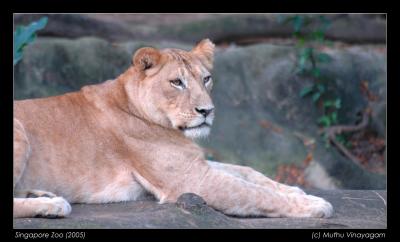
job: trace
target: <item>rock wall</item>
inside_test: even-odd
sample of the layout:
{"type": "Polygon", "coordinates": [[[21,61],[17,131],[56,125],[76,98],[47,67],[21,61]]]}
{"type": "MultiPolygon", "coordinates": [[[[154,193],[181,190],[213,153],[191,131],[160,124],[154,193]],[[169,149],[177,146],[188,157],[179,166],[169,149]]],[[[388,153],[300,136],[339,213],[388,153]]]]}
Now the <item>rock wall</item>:
{"type": "MultiPolygon", "coordinates": [[[[217,43],[229,42],[246,43],[265,38],[291,38],[293,34],[293,24],[282,24],[283,17],[294,16],[290,14],[121,14],[16,14],[14,19],[16,24],[25,24],[38,19],[42,16],[47,16],[49,20],[47,27],[40,32],[42,36],[75,38],[91,36],[98,37],[111,41],[128,41],[134,39],[153,41],[169,40],[177,42],[190,43],[195,42],[206,36],[212,39],[217,43]]],[[[343,41],[349,43],[379,43],[384,44],[386,40],[386,20],[384,14],[329,14],[324,17],[331,23],[326,32],[327,39],[343,41]]],[[[301,31],[307,33],[312,26],[301,31]]]]}

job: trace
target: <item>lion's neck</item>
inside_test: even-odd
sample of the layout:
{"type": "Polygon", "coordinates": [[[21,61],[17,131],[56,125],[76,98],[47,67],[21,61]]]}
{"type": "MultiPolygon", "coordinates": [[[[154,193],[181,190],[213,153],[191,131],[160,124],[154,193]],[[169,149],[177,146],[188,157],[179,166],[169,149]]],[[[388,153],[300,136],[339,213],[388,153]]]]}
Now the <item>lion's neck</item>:
{"type": "MultiPolygon", "coordinates": [[[[108,89],[107,95],[111,105],[115,105],[117,107],[122,111],[127,113],[137,118],[144,120],[146,119],[144,113],[139,105],[136,105],[139,103],[138,100],[132,100],[132,97],[129,97],[126,88],[127,82],[138,78],[138,77],[133,68],[129,68],[127,71],[122,74],[112,81],[112,85],[108,89]]],[[[132,88],[131,92],[138,92],[138,86],[132,88]]],[[[131,96],[137,96],[137,93],[133,93],[135,94],[131,96]]],[[[136,82],[131,82],[134,83],[136,82]]]]}
{"type": "Polygon", "coordinates": [[[129,68],[126,72],[117,77],[116,79],[107,81],[101,84],[88,86],[82,90],[86,99],[104,113],[107,117],[111,118],[115,117],[115,119],[119,121],[114,123],[120,128],[123,127],[125,133],[129,134],[131,136],[135,136],[139,133],[144,136],[151,138],[156,130],[162,133],[168,133],[169,136],[184,136],[178,131],[166,128],[151,121],[151,119],[147,117],[146,112],[144,112],[139,104],[141,101],[134,98],[140,96],[136,92],[138,91],[138,87],[132,86],[132,79],[140,78],[133,68],[129,68]],[[126,89],[126,85],[129,80],[131,82],[130,89],[126,89]],[[127,91],[132,92],[130,96],[128,95],[127,91]],[[152,132],[147,132],[152,129],[152,132]]]}

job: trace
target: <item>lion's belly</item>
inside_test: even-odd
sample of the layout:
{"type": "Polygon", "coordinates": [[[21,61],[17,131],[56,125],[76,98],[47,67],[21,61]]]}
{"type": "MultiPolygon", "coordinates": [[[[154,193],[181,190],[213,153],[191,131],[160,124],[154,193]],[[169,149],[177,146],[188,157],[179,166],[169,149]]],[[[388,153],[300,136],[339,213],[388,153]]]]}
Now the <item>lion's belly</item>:
{"type": "Polygon", "coordinates": [[[143,188],[138,182],[134,180],[130,174],[125,173],[121,172],[121,173],[117,175],[108,181],[102,182],[102,186],[87,187],[87,192],[81,190],[80,195],[76,198],[74,202],[95,203],[107,203],[111,202],[132,201],[136,200],[146,193],[143,188]]]}
{"type": "MultiPolygon", "coordinates": [[[[95,167],[79,169],[72,167],[67,170],[62,170],[53,166],[52,169],[31,169],[28,163],[27,168],[17,185],[15,190],[26,190],[33,189],[47,191],[54,193],[58,196],[62,196],[72,203],[104,203],[126,201],[133,201],[138,199],[146,193],[143,187],[134,179],[130,170],[125,167],[106,167],[95,169],[95,167]]],[[[36,164],[35,168],[39,168],[42,164],[40,165],[35,162],[29,161],[36,164]]]]}

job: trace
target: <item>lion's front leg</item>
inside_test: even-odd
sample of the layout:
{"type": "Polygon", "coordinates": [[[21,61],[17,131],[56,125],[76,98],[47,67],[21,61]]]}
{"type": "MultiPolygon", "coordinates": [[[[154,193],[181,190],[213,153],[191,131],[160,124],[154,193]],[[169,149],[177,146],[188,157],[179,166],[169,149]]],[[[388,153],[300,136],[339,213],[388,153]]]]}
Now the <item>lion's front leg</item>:
{"type": "Polygon", "coordinates": [[[303,190],[295,186],[291,186],[277,182],[267,177],[266,176],[250,167],[243,166],[224,163],[207,160],[208,164],[212,167],[228,173],[235,176],[239,177],[249,182],[259,185],[263,186],[285,193],[291,193],[306,194],[303,190]]]}
{"type": "Polygon", "coordinates": [[[332,205],[328,202],[321,198],[309,195],[296,193],[286,193],[271,187],[267,187],[255,184],[234,176],[215,168],[210,168],[201,181],[198,194],[204,198],[209,205],[227,214],[233,215],[246,216],[253,215],[257,216],[278,217],[316,217],[325,218],[330,217],[333,213],[332,205]]]}
{"type": "Polygon", "coordinates": [[[179,196],[185,193],[194,193],[204,198],[208,205],[226,214],[242,216],[292,217],[330,217],[333,212],[331,204],[323,199],[313,196],[294,192],[290,193],[282,191],[273,186],[267,186],[256,184],[222,170],[209,165],[205,160],[194,160],[190,162],[181,163],[180,166],[174,165],[179,169],[167,169],[169,166],[153,169],[149,169],[141,174],[137,173],[135,177],[144,188],[153,193],[162,202],[175,202],[179,196]]]}

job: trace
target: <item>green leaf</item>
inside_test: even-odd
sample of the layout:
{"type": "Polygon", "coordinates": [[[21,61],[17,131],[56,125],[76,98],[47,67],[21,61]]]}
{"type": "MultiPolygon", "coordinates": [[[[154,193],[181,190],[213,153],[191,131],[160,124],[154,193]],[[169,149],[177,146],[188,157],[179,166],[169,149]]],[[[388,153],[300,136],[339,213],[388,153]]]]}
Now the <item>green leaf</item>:
{"type": "Polygon", "coordinates": [[[334,124],[338,123],[337,122],[337,112],[335,111],[336,112],[332,112],[331,115],[331,122],[334,124]]]}
{"type": "Polygon", "coordinates": [[[310,58],[312,50],[312,48],[302,48],[300,51],[298,63],[298,68],[300,73],[304,72],[304,71],[306,67],[307,62],[310,58]]]}
{"type": "Polygon", "coordinates": [[[314,48],[308,47],[307,48],[303,48],[301,52],[302,55],[307,56],[307,58],[309,58],[313,49],[314,48]]]}
{"type": "Polygon", "coordinates": [[[324,35],[325,35],[323,31],[321,30],[317,30],[311,33],[312,38],[320,42],[322,42],[324,39],[324,35]]]}
{"type": "Polygon", "coordinates": [[[294,30],[296,33],[300,32],[301,29],[303,25],[303,20],[304,20],[303,16],[295,16],[293,20],[293,24],[294,30]]]}
{"type": "Polygon", "coordinates": [[[331,24],[331,20],[330,20],[325,16],[321,15],[323,16],[320,16],[320,19],[322,23],[322,28],[320,29],[324,32],[326,32],[326,31],[329,27],[331,24]]]}
{"type": "Polygon", "coordinates": [[[300,97],[303,97],[311,93],[312,92],[314,87],[312,86],[308,86],[310,87],[304,87],[300,92],[300,97]]]}
{"type": "Polygon", "coordinates": [[[312,23],[313,18],[308,16],[303,16],[303,25],[306,26],[307,26],[311,23],[312,23]]]}
{"type": "Polygon", "coordinates": [[[25,46],[30,43],[34,41],[36,37],[35,33],[39,30],[44,28],[48,21],[47,17],[43,17],[37,21],[32,23],[26,27],[22,26],[18,26],[15,31],[13,36],[14,38],[13,55],[14,53],[14,65],[20,60],[22,56],[22,52],[25,46]]]}
{"type": "Polygon", "coordinates": [[[328,107],[332,107],[334,105],[332,100],[326,100],[328,101],[324,101],[323,105],[325,108],[328,107]]]}
{"type": "Polygon", "coordinates": [[[312,75],[317,78],[321,77],[320,76],[320,69],[316,67],[317,68],[313,68],[312,71],[312,75]]]}
{"type": "Polygon", "coordinates": [[[304,46],[305,42],[305,38],[303,36],[299,36],[298,39],[297,46],[298,44],[299,48],[302,48],[304,46]]]}
{"type": "Polygon", "coordinates": [[[325,115],[322,116],[316,121],[320,124],[326,127],[329,127],[331,124],[331,120],[329,116],[325,115]]]}
{"type": "Polygon", "coordinates": [[[317,60],[322,63],[326,63],[331,61],[332,59],[328,54],[324,53],[319,53],[317,56],[317,60]]]}
{"type": "Polygon", "coordinates": [[[321,84],[318,84],[317,87],[320,93],[324,93],[325,91],[325,85],[321,84]]]}
{"type": "Polygon", "coordinates": [[[307,60],[305,56],[301,55],[298,62],[298,66],[297,68],[299,73],[303,73],[305,69],[306,66],[306,62],[307,60]]]}
{"type": "Polygon", "coordinates": [[[341,108],[341,99],[339,98],[338,97],[335,101],[335,106],[338,110],[339,109],[341,108]]]}
{"type": "Polygon", "coordinates": [[[317,92],[313,94],[312,97],[312,101],[314,102],[318,101],[319,97],[320,99],[321,93],[319,92],[317,92]]]}
{"type": "Polygon", "coordinates": [[[47,17],[42,17],[41,19],[36,22],[34,22],[29,25],[25,27],[20,27],[18,31],[15,33],[14,34],[14,43],[17,49],[23,45],[25,43],[30,41],[28,40],[32,40],[32,35],[39,30],[43,29],[47,23],[47,17]]]}
{"type": "Polygon", "coordinates": [[[345,135],[341,134],[337,134],[335,137],[336,140],[340,143],[348,148],[351,148],[351,144],[347,139],[345,135]]]}
{"type": "Polygon", "coordinates": [[[21,59],[22,57],[22,52],[19,51],[14,54],[13,65],[17,64],[21,59]]]}

